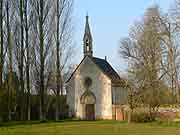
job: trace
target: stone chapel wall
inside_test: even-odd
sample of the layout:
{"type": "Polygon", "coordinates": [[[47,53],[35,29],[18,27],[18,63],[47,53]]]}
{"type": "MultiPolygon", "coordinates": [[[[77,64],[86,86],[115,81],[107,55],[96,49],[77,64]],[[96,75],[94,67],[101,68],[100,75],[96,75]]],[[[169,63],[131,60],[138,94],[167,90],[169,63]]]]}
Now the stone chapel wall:
{"type": "Polygon", "coordinates": [[[112,119],[112,104],[111,81],[92,61],[89,57],[86,57],[85,59],[79,68],[76,72],[74,76],[75,84],[74,83],[75,94],[74,92],[75,97],[74,102],[75,100],[75,106],[74,110],[76,115],[76,117],[81,118],[83,119],[85,116],[84,111],[85,113],[84,106],[80,103],[80,99],[82,95],[85,91],[84,82],[85,77],[90,77],[92,80],[92,85],[90,88],[90,89],[94,94],[96,98],[95,111],[95,115],[96,119],[112,119]]]}

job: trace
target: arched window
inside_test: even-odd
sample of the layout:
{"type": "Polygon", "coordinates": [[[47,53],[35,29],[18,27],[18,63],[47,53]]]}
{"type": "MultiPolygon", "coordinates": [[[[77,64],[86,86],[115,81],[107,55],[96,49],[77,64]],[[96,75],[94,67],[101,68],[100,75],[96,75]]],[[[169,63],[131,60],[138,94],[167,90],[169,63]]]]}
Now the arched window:
{"type": "Polygon", "coordinates": [[[90,77],[86,77],[84,81],[84,85],[86,89],[89,89],[91,87],[92,83],[92,79],[90,77]]]}
{"type": "Polygon", "coordinates": [[[90,50],[89,41],[87,38],[86,43],[86,48],[88,52],[90,50]]]}

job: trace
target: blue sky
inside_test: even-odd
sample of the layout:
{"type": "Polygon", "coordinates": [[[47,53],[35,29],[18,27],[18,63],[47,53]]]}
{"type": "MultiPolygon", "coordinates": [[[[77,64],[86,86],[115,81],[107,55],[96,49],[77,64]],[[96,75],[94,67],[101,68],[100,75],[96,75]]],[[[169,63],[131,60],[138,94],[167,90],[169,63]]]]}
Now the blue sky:
{"type": "Polygon", "coordinates": [[[75,0],[74,13],[75,42],[77,50],[76,59],[76,63],[78,64],[82,58],[83,56],[82,48],[83,46],[82,37],[83,39],[85,21],[85,17],[88,11],[91,30],[93,38],[93,46],[94,56],[102,58],[104,58],[106,55],[108,60],[112,65],[113,67],[119,71],[124,71],[126,67],[126,65],[122,58],[118,55],[119,40],[124,37],[128,35],[128,32],[134,21],[142,16],[147,8],[151,5],[152,5],[153,1],[156,1],[159,5],[162,10],[168,10],[170,6],[173,2],[175,0],[75,0]]]}

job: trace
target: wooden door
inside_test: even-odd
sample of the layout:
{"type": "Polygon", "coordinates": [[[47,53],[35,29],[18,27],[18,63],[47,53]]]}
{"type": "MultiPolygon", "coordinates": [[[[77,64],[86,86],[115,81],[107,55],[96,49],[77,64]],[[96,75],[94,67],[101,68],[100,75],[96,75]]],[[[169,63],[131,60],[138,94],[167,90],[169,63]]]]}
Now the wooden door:
{"type": "Polygon", "coordinates": [[[86,109],[85,107],[86,113],[86,120],[95,120],[95,113],[94,104],[86,104],[86,109]]]}

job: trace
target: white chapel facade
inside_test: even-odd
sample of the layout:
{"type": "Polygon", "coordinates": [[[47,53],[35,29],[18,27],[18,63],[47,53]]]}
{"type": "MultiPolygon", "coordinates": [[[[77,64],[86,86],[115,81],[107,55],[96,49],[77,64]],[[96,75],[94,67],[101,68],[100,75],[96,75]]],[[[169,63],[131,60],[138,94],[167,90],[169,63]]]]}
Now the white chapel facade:
{"type": "Polygon", "coordinates": [[[93,120],[96,119],[113,119],[113,105],[119,104],[123,104],[125,101],[125,97],[126,99],[127,92],[121,85],[122,80],[117,73],[108,62],[106,59],[102,59],[94,57],[93,54],[93,50],[92,37],[89,24],[88,17],[87,15],[86,18],[85,31],[84,35],[83,42],[84,57],[73,73],[70,77],[67,82],[67,102],[69,110],[69,116],[71,117],[75,117],[81,119],[93,120]]]}

